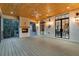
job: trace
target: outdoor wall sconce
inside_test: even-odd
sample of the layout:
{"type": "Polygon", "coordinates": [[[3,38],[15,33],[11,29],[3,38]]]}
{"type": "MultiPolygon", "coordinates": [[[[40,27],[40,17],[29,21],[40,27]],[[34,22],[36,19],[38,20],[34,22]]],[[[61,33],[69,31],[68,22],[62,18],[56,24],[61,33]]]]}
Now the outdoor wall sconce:
{"type": "Polygon", "coordinates": [[[48,28],[51,28],[51,25],[49,25],[48,28]]]}
{"type": "Polygon", "coordinates": [[[78,27],[79,25],[79,13],[76,13],[75,21],[77,25],[78,27]]]}
{"type": "Polygon", "coordinates": [[[79,17],[77,17],[76,16],[75,21],[78,27],[79,25],[79,17]]]}
{"type": "Polygon", "coordinates": [[[53,24],[53,22],[48,22],[47,24],[49,29],[50,27],[51,29],[51,27],[53,24]]]}

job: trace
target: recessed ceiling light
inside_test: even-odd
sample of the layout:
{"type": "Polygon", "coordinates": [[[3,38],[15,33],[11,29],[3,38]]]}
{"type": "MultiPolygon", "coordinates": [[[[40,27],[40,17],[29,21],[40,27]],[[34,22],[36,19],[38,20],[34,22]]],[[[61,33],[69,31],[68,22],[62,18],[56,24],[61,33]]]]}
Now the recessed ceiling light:
{"type": "Polygon", "coordinates": [[[70,9],[69,5],[68,7],[65,8],[70,9]]]}
{"type": "Polygon", "coordinates": [[[10,12],[12,14],[15,12],[10,12]]]}
{"type": "Polygon", "coordinates": [[[47,13],[46,16],[49,16],[47,13]]]}

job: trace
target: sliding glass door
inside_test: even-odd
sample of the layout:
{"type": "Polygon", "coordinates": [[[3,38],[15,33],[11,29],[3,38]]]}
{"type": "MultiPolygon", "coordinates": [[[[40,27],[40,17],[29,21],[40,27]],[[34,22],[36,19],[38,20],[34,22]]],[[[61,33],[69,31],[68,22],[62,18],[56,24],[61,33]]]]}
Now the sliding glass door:
{"type": "Polygon", "coordinates": [[[14,19],[15,20],[11,19],[8,19],[4,18],[3,21],[3,38],[4,38],[17,37],[19,36],[19,21],[14,19]]]}

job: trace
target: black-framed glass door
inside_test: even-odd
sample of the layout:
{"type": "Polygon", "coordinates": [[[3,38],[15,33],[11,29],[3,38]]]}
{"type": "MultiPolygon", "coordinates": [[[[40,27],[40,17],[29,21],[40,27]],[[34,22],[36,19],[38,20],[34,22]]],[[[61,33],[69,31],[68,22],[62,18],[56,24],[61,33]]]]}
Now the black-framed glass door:
{"type": "Polygon", "coordinates": [[[55,37],[62,38],[69,38],[69,18],[63,18],[61,19],[56,19],[55,24],[55,37]]]}
{"type": "Polygon", "coordinates": [[[30,31],[30,35],[33,36],[37,35],[36,24],[34,22],[30,22],[30,27],[31,25],[30,31]]]}
{"type": "Polygon", "coordinates": [[[45,21],[41,21],[40,24],[40,34],[43,35],[44,35],[45,27],[45,21]]]}
{"type": "Polygon", "coordinates": [[[61,25],[61,20],[57,20],[55,26],[55,36],[61,38],[62,36],[61,27],[62,23],[61,25]]]}
{"type": "Polygon", "coordinates": [[[62,38],[69,38],[69,19],[63,19],[62,22],[62,38]]]}

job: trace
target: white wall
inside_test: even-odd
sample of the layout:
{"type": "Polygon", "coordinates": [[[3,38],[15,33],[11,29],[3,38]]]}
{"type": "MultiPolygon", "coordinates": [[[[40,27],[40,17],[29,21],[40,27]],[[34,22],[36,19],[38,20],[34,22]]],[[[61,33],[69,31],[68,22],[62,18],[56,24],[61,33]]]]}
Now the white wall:
{"type": "Polygon", "coordinates": [[[45,26],[45,34],[46,36],[54,38],[55,36],[55,17],[50,17],[50,22],[48,17],[48,19],[45,19],[45,23],[46,21],[45,26]],[[50,23],[51,27],[49,29],[48,26],[50,23]],[[49,32],[49,33],[48,34],[48,32],[49,32]]]}
{"type": "Polygon", "coordinates": [[[29,26],[29,19],[24,17],[20,17],[20,25],[19,32],[19,36],[20,38],[25,37],[29,37],[30,35],[29,29],[28,27],[28,32],[26,33],[22,33],[22,27],[20,26],[25,26],[25,27],[29,26]]]}
{"type": "Polygon", "coordinates": [[[21,38],[25,37],[29,37],[30,36],[29,33],[22,33],[22,29],[20,27],[19,32],[19,37],[21,38]]]}
{"type": "Polygon", "coordinates": [[[75,21],[76,13],[78,11],[79,11],[79,10],[76,10],[75,11],[71,11],[69,16],[70,18],[70,40],[75,41],[79,41],[79,25],[77,25],[75,21]]]}

